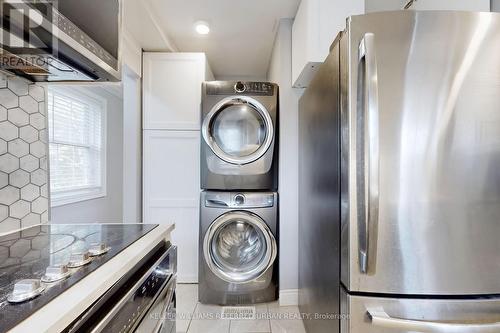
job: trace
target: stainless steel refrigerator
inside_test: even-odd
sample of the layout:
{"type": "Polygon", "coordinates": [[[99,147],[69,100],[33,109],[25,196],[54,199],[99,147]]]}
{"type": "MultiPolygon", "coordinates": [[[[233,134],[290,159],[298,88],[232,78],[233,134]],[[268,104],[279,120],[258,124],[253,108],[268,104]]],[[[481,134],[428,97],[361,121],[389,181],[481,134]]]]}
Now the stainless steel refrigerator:
{"type": "Polygon", "coordinates": [[[299,123],[300,141],[299,220],[299,300],[308,332],[377,333],[422,332],[500,332],[500,13],[398,11],[348,17],[346,29],[333,42],[329,55],[300,100],[299,123]]]}

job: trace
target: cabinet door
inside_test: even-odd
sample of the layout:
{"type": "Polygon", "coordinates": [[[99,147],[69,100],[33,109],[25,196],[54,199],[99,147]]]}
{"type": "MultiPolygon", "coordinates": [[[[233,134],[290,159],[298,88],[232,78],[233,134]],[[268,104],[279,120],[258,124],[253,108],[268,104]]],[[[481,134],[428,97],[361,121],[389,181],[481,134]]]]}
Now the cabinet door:
{"type": "Polygon", "coordinates": [[[144,129],[200,130],[200,123],[201,85],[209,72],[205,55],[201,53],[144,53],[143,115],[144,129]]]}
{"type": "MultiPolygon", "coordinates": [[[[490,11],[490,0],[477,0],[473,1],[467,0],[419,0],[413,2],[409,8],[413,10],[450,10],[473,11],[490,11]]],[[[365,9],[367,13],[374,12],[399,10],[404,9],[405,5],[410,4],[410,0],[389,0],[379,1],[371,0],[365,2],[366,6],[365,9]]]]}
{"type": "Polygon", "coordinates": [[[144,153],[143,178],[144,223],[175,223],[175,229],[172,235],[173,243],[178,246],[178,282],[191,283],[198,282],[198,242],[199,220],[199,195],[200,191],[199,170],[199,131],[168,131],[146,130],[143,137],[144,153]]]}
{"type": "Polygon", "coordinates": [[[292,28],[292,85],[297,88],[306,88],[314,76],[317,70],[329,54],[329,49],[338,33],[345,29],[347,16],[364,14],[365,0],[302,0],[299,6],[292,28]]]}
{"type": "Polygon", "coordinates": [[[411,7],[411,9],[418,10],[449,10],[472,11],[481,11],[490,12],[490,0],[477,0],[473,1],[467,0],[418,0],[420,1],[415,1],[411,7]]]}

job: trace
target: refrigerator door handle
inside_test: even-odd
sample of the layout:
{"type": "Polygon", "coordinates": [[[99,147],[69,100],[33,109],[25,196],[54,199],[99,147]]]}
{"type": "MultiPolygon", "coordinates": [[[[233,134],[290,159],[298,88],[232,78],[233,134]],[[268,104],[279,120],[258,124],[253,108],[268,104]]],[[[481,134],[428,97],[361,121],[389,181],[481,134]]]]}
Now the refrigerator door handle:
{"type": "Polygon", "coordinates": [[[492,323],[470,324],[466,324],[438,322],[414,320],[403,319],[390,317],[383,309],[369,309],[367,313],[372,325],[374,326],[408,332],[437,333],[496,333],[500,332],[500,322],[492,323]]]}
{"type": "Polygon", "coordinates": [[[357,110],[357,128],[356,132],[358,144],[357,151],[358,169],[357,173],[358,201],[358,228],[359,264],[361,273],[368,274],[369,264],[375,266],[375,253],[378,222],[379,200],[379,120],[378,97],[378,76],[375,46],[375,37],[373,33],[366,33],[359,45],[358,87],[357,110]]]}

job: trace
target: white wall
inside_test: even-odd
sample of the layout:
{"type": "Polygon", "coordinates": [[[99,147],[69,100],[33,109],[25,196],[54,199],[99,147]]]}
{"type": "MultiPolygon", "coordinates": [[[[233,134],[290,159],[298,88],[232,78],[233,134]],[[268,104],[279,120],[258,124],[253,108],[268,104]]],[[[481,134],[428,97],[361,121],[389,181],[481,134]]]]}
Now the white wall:
{"type": "MultiPolygon", "coordinates": [[[[142,48],[129,31],[124,27],[122,34],[121,46],[122,58],[121,58],[123,66],[125,67],[129,74],[133,73],[141,78],[142,74],[142,48]]],[[[127,75],[124,72],[123,75],[127,75]]]]}
{"type": "Polygon", "coordinates": [[[214,80],[223,81],[247,81],[262,82],[267,80],[267,78],[266,77],[254,76],[218,76],[214,78],[216,79],[214,80]]]}
{"type": "Polygon", "coordinates": [[[101,87],[98,86],[84,87],[93,93],[103,97],[107,100],[107,165],[106,169],[107,175],[107,194],[105,197],[51,208],[51,223],[121,223],[123,216],[122,210],[123,174],[123,104],[122,100],[106,91],[101,87]]]}
{"type": "Polygon", "coordinates": [[[123,166],[123,223],[137,223],[142,221],[142,117],[141,94],[141,79],[134,71],[125,66],[123,73],[123,166]]]}
{"type": "Polygon", "coordinates": [[[268,80],[276,83],[280,86],[279,143],[280,154],[279,159],[280,228],[279,243],[280,277],[280,301],[281,305],[292,304],[297,304],[298,272],[298,150],[298,101],[304,90],[291,87],[292,64],[291,60],[292,44],[292,29],[293,19],[282,19],[279,24],[268,73],[268,80]]]}

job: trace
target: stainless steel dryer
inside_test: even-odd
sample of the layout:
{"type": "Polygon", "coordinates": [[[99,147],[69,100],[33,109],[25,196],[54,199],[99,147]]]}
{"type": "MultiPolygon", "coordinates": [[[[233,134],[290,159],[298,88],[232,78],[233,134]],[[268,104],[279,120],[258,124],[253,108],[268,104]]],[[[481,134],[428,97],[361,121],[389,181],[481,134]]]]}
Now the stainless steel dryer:
{"type": "Polygon", "coordinates": [[[272,301],[277,299],[278,287],[278,194],[273,192],[219,192],[205,191],[201,193],[199,275],[199,299],[201,303],[226,305],[249,304],[272,301]]]}
{"type": "Polygon", "coordinates": [[[213,81],[204,83],[202,89],[202,96],[201,188],[215,190],[277,190],[278,184],[278,104],[278,85],[265,82],[243,82],[213,81]]]}

